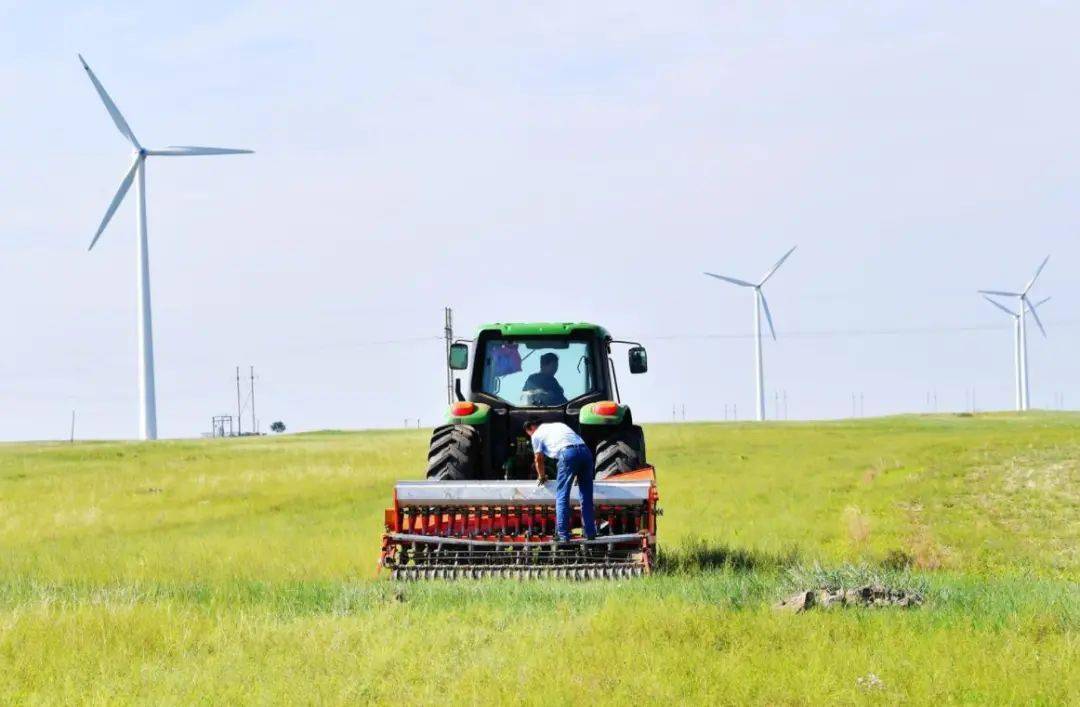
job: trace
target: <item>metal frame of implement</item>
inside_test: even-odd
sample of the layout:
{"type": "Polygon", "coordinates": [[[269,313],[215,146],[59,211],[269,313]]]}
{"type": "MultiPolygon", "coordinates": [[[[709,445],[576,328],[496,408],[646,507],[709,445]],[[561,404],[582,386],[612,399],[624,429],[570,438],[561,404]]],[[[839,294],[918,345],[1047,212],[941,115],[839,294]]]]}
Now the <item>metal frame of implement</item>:
{"type": "MultiPolygon", "coordinates": [[[[530,578],[551,577],[577,579],[634,577],[650,573],[655,560],[658,505],[655,469],[649,467],[594,482],[594,504],[599,536],[595,539],[556,543],[554,481],[540,487],[529,481],[405,481],[395,485],[394,506],[385,510],[385,529],[379,566],[390,571],[392,578],[402,580],[499,577],[530,578]]],[[[571,500],[571,528],[580,528],[580,497],[575,487],[571,500]]]]}

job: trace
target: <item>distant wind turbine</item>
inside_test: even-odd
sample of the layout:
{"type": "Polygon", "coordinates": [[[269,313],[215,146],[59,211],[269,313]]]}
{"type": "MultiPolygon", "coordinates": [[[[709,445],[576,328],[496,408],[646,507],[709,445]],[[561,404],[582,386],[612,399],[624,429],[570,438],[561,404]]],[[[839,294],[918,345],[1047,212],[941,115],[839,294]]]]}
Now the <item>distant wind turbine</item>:
{"type": "Polygon", "coordinates": [[[173,146],[161,149],[147,149],[142,146],[115,104],[81,55],[79,60],[117,128],[134,149],[133,161],[108,208],[88,248],[93,248],[137,177],[137,252],[138,258],[137,281],[138,336],[139,348],[140,439],[151,440],[157,439],[156,412],[148,253],[145,184],[145,163],[148,156],[191,156],[241,154],[250,154],[252,150],[191,146],[173,146]]]}
{"type": "MultiPolygon", "coordinates": [[[[1023,410],[1023,402],[1024,398],[1022,390],[1023,378],[1021,371],[1021,353],[1022,345],[1020,333],[1020,314],[1012,310],[984,294],[985,300],[1013,318],[1014,340],[1014,369],[1016,410],[1023,410]]],[[[1047,297],[1042,300],[1027,306],[1030,312],[1052,299],[1047,297]]]]}
{"type": "Polygon", "coordinates": [[[771,315],[762,287],[773,275],[794,251],[797,246],[785,253],[757,284],[731,277],[705,272],[705,275],[743,287],[748,287],[754,289],[754,326],[756,377],[756,412],[758,421],[763,421],[765,417],[765,408],[761,332],[761,313],[763,309],[772,336],[775,341],[776,336],[771,315]]]}
{"type": "Polygon", "coordinates": [[[1037,306],[1042,304],[1045,300],[1033,305],[1029,298],[1029,293],[1051,256],[1047,255],[1039,266],[1034,275],[1028,282],[1021,292],[1017,292],[993,290],[979,290],[979,294],[1015,298],[1019,299],[1019,312],[1015,313],[990,299],[995,305],[1016,317],[1016,347],[1017,373],[1019,380],[1019,387],[1018,394],[1020,410],[1030,410],[1030,389],[1028,373],[1027,344],[1026,313],[1030,312],[1042,334],[1046,337],[1046,331],[1037,313],[1037,306]]]}

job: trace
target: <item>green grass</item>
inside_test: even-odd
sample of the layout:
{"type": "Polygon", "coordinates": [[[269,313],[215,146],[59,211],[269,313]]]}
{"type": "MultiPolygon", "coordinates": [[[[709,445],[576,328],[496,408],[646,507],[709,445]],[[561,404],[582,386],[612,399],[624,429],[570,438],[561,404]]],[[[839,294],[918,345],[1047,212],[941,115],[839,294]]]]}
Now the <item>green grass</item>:
{"type": "Polygon", "coordinates": [[[918,416],[826,423],[656,425],[647,428],[651,460],[659,467],[663,571],[652,578],[624,583],[478,582],[397,586],[374,573],[382,516],[393,480],[420,475],[427,437],[421,432],[328,433],[226,441],[0,445],[0,703],[477,702],[575,703],[602,702],[794,703],[853,702],[1068,703],[1080,692],[1080,588],[1080,415],[918,416]],[[916,610],[846,610],[790,615],[771,608],[780,596],[808,585],[849,584],[872,579],[919,590],[928,601],[916,610]],[[873,672],[881,683],[868,689],[857,681],[873,672]]]}

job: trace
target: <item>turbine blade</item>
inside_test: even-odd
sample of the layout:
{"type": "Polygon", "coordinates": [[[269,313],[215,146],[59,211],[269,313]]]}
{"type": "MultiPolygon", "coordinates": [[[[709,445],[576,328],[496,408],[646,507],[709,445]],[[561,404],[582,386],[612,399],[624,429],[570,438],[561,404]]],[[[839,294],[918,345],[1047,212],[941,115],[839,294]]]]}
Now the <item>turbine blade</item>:
{"type": "Polygon", "coordinates": [[[1017,314],[1008,308],[996,301],[984,295],[984,299],[994,306],[1014,317],[1018,316],[1017,314]]]}
{"type": "Polygon", "coordinates": [[[798,246],[794,246],[782,256],[780,260],[767,272],[759,283],[759,286],[765,284],[768,280],[779,268],[794,251],[798,246]]]}
{"type": "Polygon", "coordinates": [[[128,191],[134,178],[136,171],[140,164],[142,157],[140,154],[134,161],[131,167],[123,179],[117,192],[110,204],[87,250],[92,249],[100,237],[128,191]]]}
{"type": "Polygon", "coordinates": [[[744,287],[756,287],[753,283],[738,279],[708,272],[704,272],[705,275],[732,283],[744,287]]]}
{"type": "Polygon", "coordinates": [[[1032,278],[1027,284],[1023,291],[1025,295],[1028,293],[1041,273],[1046,264],[1049,259],[1050,255],[1047,255],[1038,268],[1035,274],[1032,278]]]}
{"type": "MultiPolygon", "coordinates": [[[[1028,306],[1028,310],[1031,314],[1039,328],[1044,337],[1047,337],[1046,331],[1039,317],[1035,308],[1030,306],[1030,302],[1027,302],[1028,306]]],[[[1024,299],[1026,303],[1026,296],[1024,299]]]]}
{"type": "Polygon", "coordinates": [[[761,301],[768,325],[774,341],[776,340],[776,336],[770,311],[764,293],[759,290],[761,301]]]}
{"type": "Polygon", "coordinates": [[[989,290],[978,290],[979,294],[989,295],[993,295],[1009,297],[1022,297],[1023,293],[1003,291],[989,290]]]}
{"type": "Polygon", "coordinates": [[[193,156],[216,155],[239,154],[252,154],[253,150],[242,149],[209,147],[193,146],[171,146],[166,148],[151,150],[146,151],[148,155],[157,156],[193,156]]]}
{"type": "Polygon", "coordinates": [[[137,149],[141,149],[141,146],[121,113],[93,72],[80,54],[78,57],[95,89],[99,95],[120,133],[137,149]]]}
{"type": "Polygon", "coordinates": [[[1029,307],[1033,308],[1041,306],[1053,298],[1048,296],[1038,302],[1033,304],[1029,303],[1029,307]]]}

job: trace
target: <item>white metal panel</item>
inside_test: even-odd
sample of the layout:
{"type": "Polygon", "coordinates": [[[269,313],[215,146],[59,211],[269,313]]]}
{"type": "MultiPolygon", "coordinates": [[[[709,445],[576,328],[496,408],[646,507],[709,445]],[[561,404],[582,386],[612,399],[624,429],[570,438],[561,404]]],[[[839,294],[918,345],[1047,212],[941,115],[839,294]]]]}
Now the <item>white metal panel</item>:
{"type": "MultiPolygon", "coordinates": [[[[554,481],[549,481],[543,486],[538,486],[534,481],[494,480],[490,481],[405,481],[397,483],[395,487],[398,503],[402,505],[554,505],[556,485],[554,481]]],[[[638,505],[648,501],[652,480],[610,482],[600,481],[594,482],[594,504],[617,505],[638,505]]],[[[579,490],[575,485],[571,493],[571,504],[581,505],[579,490]]]]}

